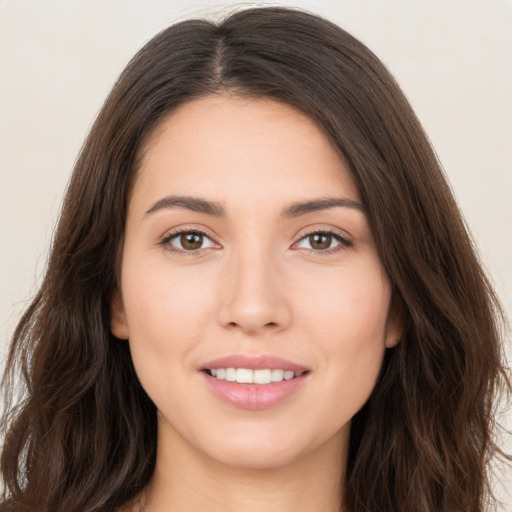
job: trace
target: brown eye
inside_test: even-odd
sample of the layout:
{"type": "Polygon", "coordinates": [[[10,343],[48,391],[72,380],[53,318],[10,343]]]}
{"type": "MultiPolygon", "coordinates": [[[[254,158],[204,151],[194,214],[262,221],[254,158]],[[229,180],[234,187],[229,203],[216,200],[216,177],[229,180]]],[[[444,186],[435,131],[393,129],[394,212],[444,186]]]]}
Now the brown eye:
{"type": "Polygon", "coordinates": [[[195,231],[184,231],[173,234],[164,239],[162,243],[172,250],[177,252],[182,251],[190,252],[213,247],[216,245],[208,236],[203,233],[195,231]]]}
{"type": "Polygon", "coordinates": [[[318,250],[322,250],[329,249],[332,243],[332,235],[321,233],[316,233],[308,236],[308,240],[309,238],[309,243],[312,249],[318,250]]]}
{"type": "Polygon", "coordinates": [[[186,250],[196,250],[202,247],[203,241],[203,235],[198,233],[184,233],[180,235],[180,243],[182,248],[186,250]]]}
{"type": "Polygon", "coordinates": [[[333,232],[329,232],[317,231],[309,234],[301,238],[297,243],[295,247],[312,251],[321,252],[328,254],[332,253],[335,249],[339,249],[352,246],[351,242],[340,234],[333,232]]]}

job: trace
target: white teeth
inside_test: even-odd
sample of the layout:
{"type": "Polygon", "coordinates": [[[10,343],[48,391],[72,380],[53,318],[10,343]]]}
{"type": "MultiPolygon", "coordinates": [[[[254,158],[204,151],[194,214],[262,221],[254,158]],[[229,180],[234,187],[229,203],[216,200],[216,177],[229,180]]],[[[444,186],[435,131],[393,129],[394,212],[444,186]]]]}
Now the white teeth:
{"type": "Polygon", "coordinates": [[[272,382],[278,382],[283,380],[284,378],[284,370],[280,369],[273,369],[271,373],[271,376],[272,382]]]}
{"type": "Polygon", "coordinates": [[[243,368],[219,368],[209,370],[212,376],[220,380],[225,380],[231,382],[235,382],[243,384],[269,384],[275,382],[280,382],[284,380],[289,380],[295,377],[301,376],[303,372],[294,372],[290,370],[276,369],[261,369],[255,370],[243,368]]]}
{"type": "Polygon", "coordinates": [[[250,369],[246,369],[240,368],[236,370],[236,382],[239,383],[248,383],[252,384],[254,382],[253,377],[254,372],[250,369]]]}
{"type": "Polygon", "coordinates": [[[225,380],[227,381],[234,382],[236,379],[236,372],[235,368],[227,368],[225,374],[225,380]]]}
{"type": "Polygon", "coordinates": [[[254,384],[267,384],[272,382],[271,370],[266,369],[263,369],[259,370],[254,370],[253,380],[254,384]]]}

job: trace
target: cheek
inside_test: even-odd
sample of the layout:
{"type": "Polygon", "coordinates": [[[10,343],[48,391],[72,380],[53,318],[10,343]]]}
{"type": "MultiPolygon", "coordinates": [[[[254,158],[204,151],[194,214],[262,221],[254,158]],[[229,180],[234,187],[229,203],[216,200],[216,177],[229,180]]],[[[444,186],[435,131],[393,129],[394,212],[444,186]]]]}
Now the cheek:
{"type": "Polygon", "coordinates": [[[347,389],[351,389],[360,399],[365,397],[371,392],[379,374],[385,349],[387,330],[387,321],[391,295],[391,288],[387,277],[379,266],[367,266],[360,269],[354,268],[322,283],[322,287],[317,287],[302,295],[307,298],[302,309],[303,328],[308,331],[310,338],[314,340],[322,355],[320,364],[326,371],[329,385],[337,387],[346,394],[347,389]]]}
{"type": "Polygon", "coordinates": [[[126,261],[125,266],[126,271],[123,281],[123,295],[128,322],[130,345],[135,366],[141,372],[144,368],[155,369],[163,365],[184,363],[187,353],[197,340],[200,333],[207,330],[206,325],[212,315],[212,305],[214,301],[214,292],[206,284],[210,282],[197,272],[176,272],[168,265],[140,266],[126,261]]]}
{"type": "Polygon", "coordinates": [[[131,327],[152,325],[156,328],[172,325],[176,328],[191,326],[186,319],[193,318],[197,321],[207,308],[211,307],[214,291],[211,285],[211,276],[208,270],[199,266],[184,269],[168,262],[163,258],[156,258],[158,263],[141,262],[126,260],[124,276],[122,284],[128,319],[131,327]]]}
{"type": "Polygon", "coordinates": [[[348,268],[320,279],[312,280],[312,284],[297,291],[297,296],[302,297],[302,309],[300,316],[304,318],[322,334],[321,338],[330,339],[334,336],[341,340],[345,339],[350,340],[357,336],[361,343],[377,341],[383,341],[385,337],[387,319],[391,296],[391,288],[389,280],[379,265],[362,265],[348,268]]]}

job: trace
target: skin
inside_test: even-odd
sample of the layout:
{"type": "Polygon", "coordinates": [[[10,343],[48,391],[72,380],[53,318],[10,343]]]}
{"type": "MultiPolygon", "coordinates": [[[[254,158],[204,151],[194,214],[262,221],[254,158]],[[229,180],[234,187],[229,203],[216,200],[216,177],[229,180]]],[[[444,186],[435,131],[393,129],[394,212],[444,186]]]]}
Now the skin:
{"type": "Polygon", "coordinates": [[[112,333],[122,340],[128,339],[135,368],[142,384],[158,409],[159,433],[156,473],[142,500],[146,511],[261,511],[267,506],[274,511],[339,511],[351,419],[365,403],[376,383],[386,347],[394,346],[401,334],[400,321],[391,310],[391,284],[381,264],[364,210],[353,206],[334,206],[283,219],[282,211],[297,202],[337,197],[360,203],[359,193],[343,160],[316,124],[295,109],[269,99],[253,99],[223,92],[182,105],[163,121],[144,147],[141,167],[129,203],[121,270],[121,288],[112,298],[112,333]],[[207,361],[231,354],[275,354],[307,367],[310,372],[301,388],[276,406],[261,410],[240,409],[219,400],[207,387],[202,369],[207,361]],[[149,212],[164,196],[188,195],[218,203],[226,210],[223,217],[175,206],[149,212]],[[185,249],[179,236],[171,238],[177,229],[207,233],[199,242],[200,249],[185,249]],[[334,233],[315,244],[310,236],[320,230],[334,233]]]}

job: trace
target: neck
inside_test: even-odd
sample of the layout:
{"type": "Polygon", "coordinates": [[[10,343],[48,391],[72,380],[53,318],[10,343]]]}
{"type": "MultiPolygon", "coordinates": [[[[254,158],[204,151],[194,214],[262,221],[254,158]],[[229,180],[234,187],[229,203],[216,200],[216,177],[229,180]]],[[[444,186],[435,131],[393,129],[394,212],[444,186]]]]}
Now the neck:
{"type": "Polygon", "coordinates": [[[175,439],[171,443],[160,435],[157,461],[154,476],[141,501],[141,506],[132,508],[133,512],[141,509],[145,512],[190,512],[200,510],[212,512],[254,512],[268,509],[274,512],[341,512],[342,484],[348,444],[348,432],[332,438],[313,452],[279,467],[255,468],[228,465],[210,458],[175,439]]]}

